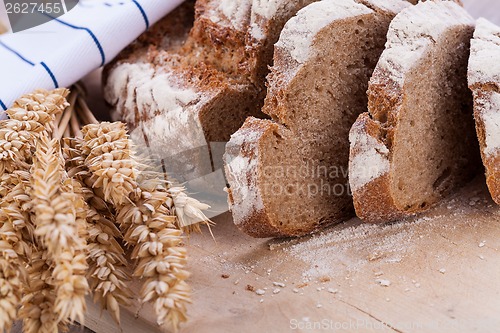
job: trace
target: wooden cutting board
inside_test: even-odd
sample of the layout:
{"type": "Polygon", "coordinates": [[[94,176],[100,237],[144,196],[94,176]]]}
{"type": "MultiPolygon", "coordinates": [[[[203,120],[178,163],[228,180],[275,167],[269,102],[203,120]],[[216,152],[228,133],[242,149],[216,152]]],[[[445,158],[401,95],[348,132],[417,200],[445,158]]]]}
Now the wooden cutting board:
{"type": "MultiPolygon", "coordinates": [[[[227,213],[217,219],[217,226],[213,229],[215,241],[206,230],[202,235],[194,235],[188,240],[190,255],[191,284],[194,290],[193,303],[189,308],[190,321],[182,327],[181,332],[311,332],[324,331],[349,332],[500,332],[500,208],[493,203],[484,185],[484,178],[480,177],[440,205],[424,215],[389,225],[376,226],[363,224],[356,218],[312,236],[299,239],[275,240],[250,238],[238,231],[227,213]],[[258,288],[265,291],[265,295],[257,295],[258,288]]],[[[123,314],[123,333],[155,332],[159,330],[155,327],[152,309],[145,306],[135,318],[135,310],[127,311],[123,314]]],[[[107,315],[99,317],[99,311],[92,307],[85,325],[98,333],[121,332],[107,315]]]]}

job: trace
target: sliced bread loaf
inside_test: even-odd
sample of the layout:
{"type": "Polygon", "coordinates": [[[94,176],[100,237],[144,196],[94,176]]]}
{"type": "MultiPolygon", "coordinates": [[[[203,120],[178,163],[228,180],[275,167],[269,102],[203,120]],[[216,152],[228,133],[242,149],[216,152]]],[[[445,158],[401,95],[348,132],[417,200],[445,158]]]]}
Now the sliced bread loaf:
{"type": "MultiPolygon", "coordinates": [[[[260,111],[265,97],[265,78],[271,59],[272,49],[285,22],[301,8],[314,0],[237,0],[197,0],[194,24],[181,48],[161,48],[144,45],[147,61],[136,57],[144,51],[127,50],[128,57],[120,59],[109,67],[105,88],[105,95],[108,102],[113,105],[119,117],[143,134],[145,142],[155,155],[168,159],[169,172],[178,180],[185,181],[205,175],[222,163],[222,151],[217,155],[208,144],[215,142],[227,142],[229,138],[242,124],[247,116],[265,117],[260,111]]],[[[145,38],[152,40],[148,31],[145,38]]]]}
{"type": "Polygon", "coordinates": [[[361,114],[350,132],[351,150],[349,169],[350,181],[356,212],[361,219],[370,222],[386,222],[428,209],[453,189],[471,178],[477,170],[479,157],[472,116],[472,97],[467,88],[467,64],[470,42],[474,28],[474,21],[464,9],[452,1],[425,1],[406,9],[396,16],[390,26],[387,44],[370,81],[368,92],[369,113],[361,114]]]}
{"type": "Polygon", "coordinates": [[[298,236],[314,231],[326,225],[341,221],[353,214],[352,201],[349,195],[347,173],[349,150],[348,133],[352,124],[360,113],[367,110],[366,90],[369,79],[385,44],[387,30],[390,22],[397,12],[410,5],[406,2],[397,0],[324,0],[309,5],[287,22],[275,47],[274,64],[268,77],[268,92],[263,110],[274,120],[247,119],[243,127],[234,134],[226,147],[225,162],[226,175],[229,183],[229,199],[234,221],[241,230],[254,237],[298,236]]]}
{"type": "Polygon", "coordinates": [[[480,144],[482,157],[485,168],[488,187],[493,198],[496,203],[500,205],[500,28],[492,23],[484,19],[478,19],[477,25],[471,45],[471,52],[468,72],[469,86],[473,93],[474,97],[474,114],[476,122],[476,129],[480,144]]]}

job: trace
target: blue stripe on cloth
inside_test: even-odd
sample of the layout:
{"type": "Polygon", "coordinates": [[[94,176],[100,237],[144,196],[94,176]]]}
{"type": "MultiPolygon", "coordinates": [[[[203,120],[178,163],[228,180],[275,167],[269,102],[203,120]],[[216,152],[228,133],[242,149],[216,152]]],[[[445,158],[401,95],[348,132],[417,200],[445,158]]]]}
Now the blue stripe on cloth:
{"type": "Polygon", "coordinates": [[[63,21],[59,19],[46,14],[44,14],[50,17],[54,20],[64,25],[77,30],[83,30],[87,32],[91,37],[96,45],[100,53],[101,57],[101,65],[99,66],[103,66],[105,64],[106,60],[105,54],[103,49],[99,41],[92,31],[89,28],[76,26],[69,23],[63,21]]]}
{"type": "Polygon", "coordinates": [[[150,24],[149,21],[148,17],[141,5],[135,0],[132,0],[135,5],[137,6],[141,13],[144,19],[146,25],[146,29],[149,29],[150,24]]]}
{"type": "Polygon", "coordinates": [[[59,88],[59,85],[56,79],[56,78],[52,72],[47,65],[43,62],[39,63],[43,66],[51,78],[54,84],[55,88],[59,88]]]}
{"type": "Polygon", "coordinates": [[[5,104],[4,104],[2,100],[0,100],[0,105],[4,110],[5,112],[7,109],[7,108],[5,104]]]}
{"type": "Polygon", "coordinates": [[[27,59],[18,52],[11,48],[1,41],[0,40],[0,45],[9,51],[13,53],[19,58],[25,62],[32,66],[35,66],[35,64],[27,59]]]}

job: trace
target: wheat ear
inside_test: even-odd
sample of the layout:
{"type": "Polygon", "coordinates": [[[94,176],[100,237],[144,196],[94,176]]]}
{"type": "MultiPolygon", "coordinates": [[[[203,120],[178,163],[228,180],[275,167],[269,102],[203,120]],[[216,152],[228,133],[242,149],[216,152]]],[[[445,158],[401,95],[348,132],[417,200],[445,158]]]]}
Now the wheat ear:
{"type": "Polygon", "coordinates": [[[133,275],[144,280],[141,295],[141,302],[153,302],[158,324],[177,329],[179,324],[187,320],[186,313],[186,306],[190,301],[191,289],[185,280],[190,276],[186,269],[187,261],[186,250],[182,242],[182,231],[175,226],[176,218],[168,208],[166,204],[169,200],[169,195],[160,184],[153,189],[139,186],[129,197],[131,202],[120,208],[117,219],[127,230],[124,240],[129,244],[135,246],[131,257],[139,261],[133,275]]]}
{"type": "Polygon", "coordinates": [[[82,139],[65,139],[65,147],[64,152],[68,173],[78,180],[82,192],[88,204],[87,218],[88,228],[88,256],[89,270],[87,276],[94,295],[94,301],[100,302],[102,308],[108,310],[116,322],[120,324],[120,305],[128,306],[133,295],[127,283],[130,279],[127,261],[124,256],[124,251],[118,240],[122,238],[122,234],[116,226],[113,209],[104,201],[102,192],[96,193],[92,189],[91,173],[84,164],[85,158],[81,151],[82,139]]]}
{"type": "Polygon", "coordinates": [[[141,302],[154,302],[158,324],[177,328],[181,322],[186,321],[186,306],[190,299],[190,288],[185,281],[189,275],[185,268],[187,263],[186,250],[182,245],[182,231],[175,227],[176,218],[166,205],[173,200],[160,181],[148,179],[142,185],[138,184],[138,172],[142,167],[134,158],[135,154],[124,125],[120,123],[104,123],[97,125],[87,125],[82,130],[84,137],[81,150],[88,168],[92,174],[93,188],[103,188],[103,199],[114,205],[117,214],[116,221],[120,223],[120,228],[125,234],[124,240],[134,248],[132,257],[139,261],[133,275],[145,279],[141,291],[141,302]]]}
{"type": "Polygon", "coordinates": [[[20,276],[21,272],[19,269],[19,258],[9,242],[2,239],[0,242],[0,250],[2,254],[0,258],[0,331],[2,332],[10,330],[12,323],[17,317],[17,309],[21,300],[22,290],[22,286],[20,276]]]}
{"type": "Polygon", "coordinates": [[[202,212],[210,208],[210,206],[195,199],[188,196],[185,188],[181,186],[168,188],[168,192],[172,199],[172,203],[171,208],[174,214],[177,218],[177,223],[180,228],[189,234],[192,232],[201,232],[200,224],[206,224],[211,234],[212,232],[210,226],[215,224],[202,212]]]}
{"type": "Polygon", "coordinates": [[[90,124],[82,128],[84,139],[81,149],[83,154],[86,158],[85,163],[92,175],[93,188],[102,189],[104,196],[104,200],[116,206],[122,205],[126,201],[128,194],[134,190],[137,186],[136,182],[138,171],[136,167],[137,165],[134,159],[131,141],[129,140],[125,124],[117,122],[113,123],[90,124]]]}
{"type": "Polygon", "coordinates": [[[1,121],[0,124],[0,173],[13,172],[14,170],[23,169],[28,170],[32,155],[32,150],[35,146],[35,140],[40,135],[51,131],[52,123],[56,115],[62,111],[68,104],[65,98],[69,92],[67,89],[57,89],[52,91],[38,90],[31,94],[27,94],[14,102],[13,106],[6,111],[10,119],[1,121]]]}
{"type": "Polygon", "coordinates": [[[49,141],[47,137],[41,137],[38,142],[33,166],[32,179],[32,197],[34,205],[35,219],[35,234],[39,239],[42,246],[46,248],[49,255],[54,264],[52,275],[56,289],[55,311],[58,315],[58,320],[62,321],[68,318],[72,321],[77,320],[82,322],[86,311],[85,296],[90,290],[84,273],[88,269],[85,253],[85,239],[81,237],[82,231],[78,223],[77,208],[74,204],[84,199],[75,193],[66,179],[61,151],[58,140],[49,141]]]}
{"type": "Polygon", "coordinates": [[[1,252],[0,265],[2,269],[1,284],[2,301],[0,301],[0,332],[9,327],[17,312],[22,292],[22,284],[18,277],[24,274],[24,264],[27,258],[31,257],[31,248],[27,243],[32,239],[33,229],[28,211],[30,199],[26,192],[26,182],[29,177],[29,170],[35,141],[38,136],[50,130],[50,124],[56,114],[62,111],[67,105],[65,98],[68,92],[65,88],[50,92],[46,91],[38,91],[33,94],[25,95],[15,102],[12,108],[6,111],[11,119],[0,121],[0,174],[2,174],[0,181],[0,214],[1,252]]]}
{"type": "Polygon", "coordinates": [[[58,333],[59,320],[57,315],[54,311],[56,300],[56,291],[53,283],[51,261],[46,250],[37,245],[28,266],[28,280],[26,284],[22,301],[22,306],[19,312],[19,316],[23,319],[23,331],[27,333],[58,333]]]}
{"type": "Polygon", "coordinates": [[[32,228],[29,224],[30,219],[29,214],[22,210],[24,205],[29,201],[29,197],[25,195],[25,190],[23,182],[13,174],[9,174],[10,182],[5,179],[8,177],[3,177],[4,183],[8,184],[3,188],[10,188],[3,198],[0,204],[0,290],[1,297],[0,304],[0,331],[2,332],[11,326],[12,321],[16,319],[17,309],[20,303],[21,299],[23,285],[21,282],[26,281],[25,277],[21,281],[20,277],[26,275],[25,266],[27,259],[31,257],[31,247],[27,242],[30,238],[30,229],[32,233],[32,228]]]}

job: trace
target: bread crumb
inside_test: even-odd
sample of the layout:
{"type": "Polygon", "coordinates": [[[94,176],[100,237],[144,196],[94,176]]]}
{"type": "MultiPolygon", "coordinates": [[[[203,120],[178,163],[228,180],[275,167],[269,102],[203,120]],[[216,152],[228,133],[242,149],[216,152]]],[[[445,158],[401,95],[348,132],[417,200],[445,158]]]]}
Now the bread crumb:
{"type": "Polygon", "coordinates": [[[264,301],[264,299],[260,299],[260,301],[258,302],[263,303],[264,301]]]}
{"type": "Polygon", "coordinates": [[[485,246],[486,241],[481,241],[483,242],[480,242],[478,246],[481,248],[485,246]]]}
{"type": "Polygon", "coordinates": [[[276,294],[280,293],[281,289],[277,288],[275,288],[272,292],[274,293],[272,294],[276,294]]]}
{"type": "Polygon", "coordinates": [[[324,276],[320,278],[319,281],[323,283],[331,281],[331,278],[328,276],[324,276]]]}
{"type": "Polygon", "coordinates": [[[253,286],[248,284],[245,289],[252,292],[255,291],[255,287],[253,287],[253,286]]]}
{"type": "Polygon", "coordinates": [[[278,282],[273,282],[273,285],[281,288],[285,288],[286,285],[284,283],[278,282]]]}
{"type": "Polygon", "coordinates": [[[383,279],[377,279],[376,282],[377,283],[382,286],[385,287],[387,287],[391,285],[391,282],[389,280],[383,279]]]}
{"type": "Polygon", "coordinates": [[[227,279],[231,276],[227,274],[223,274],[220,276],[224,279],[227,279]]]}
{"type": "Polygon", "coordinates": [[[256,294],[261,296],[265,294],[266,292],[267,291],[260,289],[259,289],[255,290],[255,292],[256,294]]]}
{"type": "Polygon", "coordinates": [[[440,270],[439,268],[439,272],[443,274],[446,273],[446,269],[445,268],[441,268],[440,270]]]}

